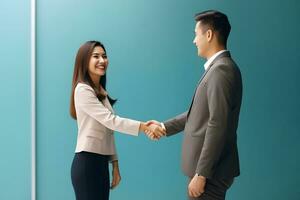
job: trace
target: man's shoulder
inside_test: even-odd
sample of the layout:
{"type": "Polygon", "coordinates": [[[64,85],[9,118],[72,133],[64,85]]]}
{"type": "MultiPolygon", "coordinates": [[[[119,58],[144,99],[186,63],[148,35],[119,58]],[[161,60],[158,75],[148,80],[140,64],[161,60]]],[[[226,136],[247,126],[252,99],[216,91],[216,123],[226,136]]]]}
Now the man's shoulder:
{"type": "Polygon", "coordinates": [[[218,70],[233,71],[231,72],[235,71],[239,71],[239,68],[235,61],[230,57],[222,57],[215,61],[212,67],[213,70],[218,70]]]}
{"type": "Polygon", "coordinates": [[[219,59],[212,65],[209,75],[208,73],[207,81],[208,79],[210,83],[211,82],[219,82],[224,79],[230,82],[233,80],[235,80],[235,77],[240,76],[240,72],[239,68],[235,62],[229,57],[224,57],[219,59]]]}

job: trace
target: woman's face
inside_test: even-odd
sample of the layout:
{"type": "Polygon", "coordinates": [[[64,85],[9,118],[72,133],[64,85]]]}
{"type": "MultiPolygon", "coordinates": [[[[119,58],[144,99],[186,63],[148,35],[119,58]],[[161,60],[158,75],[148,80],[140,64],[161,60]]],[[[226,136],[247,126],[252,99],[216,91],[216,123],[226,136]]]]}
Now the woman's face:
{"type": "Polygon", "coordinates": [[[90,75],[92,79],[97,78],[99,78],[104,75],[107,69],[108,65],[108,59],[106,54],[103,48],[99,46],[96,46],[93,51],[89,62],[89,69],[88,67],[89,75],[90,75]]]}

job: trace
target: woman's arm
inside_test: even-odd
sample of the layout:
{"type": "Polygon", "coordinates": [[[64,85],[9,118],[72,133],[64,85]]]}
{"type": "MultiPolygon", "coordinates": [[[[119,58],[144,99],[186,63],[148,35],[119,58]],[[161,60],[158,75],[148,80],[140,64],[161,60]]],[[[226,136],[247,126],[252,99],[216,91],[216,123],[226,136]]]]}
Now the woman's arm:
{"type": "Polygon", "coordinates": [[[75,104],[76,110],[78,116],[83,113],[85,113],[96,120],[103,125],[108,128],[119,132],[126,133],[132,135],[137,136],[141,126],[142,131],[145,128],[141,123],[140,121],[120,117],[116,115],[103,105],[103,103],[98,100],[94,91],[90,86],[83,84],[77,85],[74,96],[75,100],[75,104]]]}

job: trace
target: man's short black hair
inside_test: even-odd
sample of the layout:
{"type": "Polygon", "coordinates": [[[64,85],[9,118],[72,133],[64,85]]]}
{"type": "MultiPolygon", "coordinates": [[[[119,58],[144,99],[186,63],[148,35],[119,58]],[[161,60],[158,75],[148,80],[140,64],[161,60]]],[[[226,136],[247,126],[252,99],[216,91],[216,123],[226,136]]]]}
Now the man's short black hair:
{"type": "Polygon", "coordinates": [[[199,13],[198,12],[195,16],[195,20],[198,22],[200,21],[202,26],[207,26],[207,29],[211,29],[214,31],[218,32],[218,41],[223,45],[226,47],[227,43],[227,41],[231,28],[231,26],[228,19],[226,15],[218,11],[214,10],[209,10],[199,13]]]}

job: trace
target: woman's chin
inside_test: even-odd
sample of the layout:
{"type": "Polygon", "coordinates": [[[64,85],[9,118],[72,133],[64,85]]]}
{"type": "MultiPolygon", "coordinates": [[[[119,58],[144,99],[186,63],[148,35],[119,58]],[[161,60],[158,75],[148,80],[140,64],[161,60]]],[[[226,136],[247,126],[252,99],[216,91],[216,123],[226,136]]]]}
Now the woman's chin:
{"type": "Polygon", "coordinates": [[[104,70],[98,70],[97,73],[97,75],[101,76],[105,75],[106,71],[104,70]]]}
{"type": "Polygon", "coordinates": [[[102,72],[101,71],[100,76],[104,76],[106,73],[107,72],[102,72]]]}

